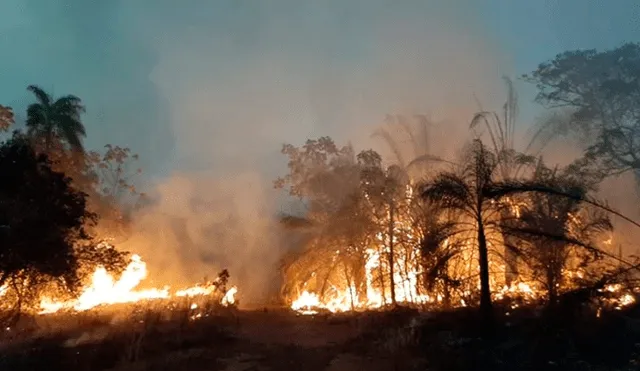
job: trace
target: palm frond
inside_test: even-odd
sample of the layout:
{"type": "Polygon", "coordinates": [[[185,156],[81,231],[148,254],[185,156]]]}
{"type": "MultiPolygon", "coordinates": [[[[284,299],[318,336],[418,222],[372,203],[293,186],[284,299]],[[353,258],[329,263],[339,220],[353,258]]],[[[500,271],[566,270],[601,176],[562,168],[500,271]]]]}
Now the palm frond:
{"type": "Polygon", "coordinates": [[[71,115],[75,115],[86,112],[86,107],[82,104],[82,100],[78,97],[73,95],[68,95],[59,98],[54,102],[53,107],[56,111],[62,112],[71,115]]]}
{"type": "Polygon", "coordinates": [[[489,120],[489,117],[494,118],[494,113],[487,111],[482,111],[475,114],[471,121],[470,125],[470,129],[475,130],[479,125],[483,124],[487,129],[493,146],[495,151],[498,152],[500,151],[502,146],[499,143],[499,138],[494,131],[495,127],[500,127],[499,123],[493,126],[489,120]]]}
{"type": "Polygon", "coordinates": [[[601,255],[610,257],[614,257],[613,255],[595,246],[588,241],[583,241],[574,237],[565,234],[553,233],[543,229],[527,227],[517,227],[507,226],[505,229],[505,234],[523,239],[538,238],[542,238],[549,241],[554,241],[576,246],[583,248],[588,251],[597,255],[601,255]]]}
{"type": "Polygon", "coordinates": [[[423,164],[432,163],[446,163],[451,164],[451,162],[443,159],[441,157],[433,155],[428,154],[424,154],[424,155],[419,156],[414,159],[407,164],[407,169],[423,164]]]}
{"type": "Polygon", "coordinates": [[[423,188],[421,193],[423,198],[446,209],[452,209],[463,210],[469,212],[473,212],[472,208],[474,204],[473,193],[471,189],[463,178],[453,173],[442,173],[435,178],[432,182],[426,184],[423,188]]]}
{"type": "Polygon", "coordinates": [[[412,128],[410,124],[407,121],[406,117],[402,116],[397,116],[396,119],[397,123],[402,127],[409,137],[410,140],[412,144],[413,148],[415,154],[419,154],[420,152],[418,141],[417,141],[412,128]]]}
{"type": "Polygon", "coordinates": [[[70,117],[66,117],[61,120],[57,129],[61,133],[59,133],[69,144],[74,150],[84,151],[82,141],[80,138],[81,136],[85,136],[85,130],[83,125],[78,121],[70,117]]]}
{"type": "Polygon", "coordinates": [[[43,123],[47,121],[46,108],[42,105],[38,103],[33,103],[35,104],[30,104],[27,108],[27,114],[26,125],[29,130],[35,130],[41,127],[43,123]]]}
{"type": "Polygon", "coordinates": [[[29,85],[27,89],[29,91],[33,93],[36,97],[36,98],[39,102],[41,104],[45,106],[50,106],[51,104],[51,96],[43,90],[43,89],[36,85],[29,85]]]}
{"type": "Polygon", "coordinates": [[[560,196],[578,201],[582,201],[586,200],[586,190],[582,186],[560,187],[549,182],[528,181],[506,180],[508,181],[496,182],[487,185],[483,190],[484,196],[490,199],[499,199],[513,194],[538,193],[547,195],[560,196]]]}
{"type": "Polygon", "coordinates": [[[389,147],[393,153],[396,159],[401,166],[405,166],[405,161],[400,148],[389,132],[383,129],[379,129],[374,132],[372,136],[374,137],[378,137],[382,138],[389,147]]]}

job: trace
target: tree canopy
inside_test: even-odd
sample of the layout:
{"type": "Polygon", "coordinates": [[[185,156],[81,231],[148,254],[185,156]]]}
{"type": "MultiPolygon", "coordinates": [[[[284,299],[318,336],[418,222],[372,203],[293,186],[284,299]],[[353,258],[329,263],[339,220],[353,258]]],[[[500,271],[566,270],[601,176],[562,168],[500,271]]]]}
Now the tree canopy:
{"type": "Polygon", "coordinates": [[[108,247],[99,247],[89,234],[86,228],[94,223],[97,216],[87,210],[86,195],[73,188],[68,177],[52,169],[46,155],[36,153],[31,146],[28,138],[16,131],[12,137],[0,146],[0,173],[3,179],[0,183],[0,287],[6,285],[14,289],[14,294],[19,295],[36,292],[40,288],[53,284],[71,292],[77,289],[83,277],[83,268],[99,264],[111,269],[120,268],[123,262],[123,255],[108,247]]]}
{"type": "Polygon", "coordinates": [[[86,136],[85,128],[81,120],[81,114],[85,112],[85,108],[80,98],[73,95],[67,95],[56,99],[39,87],[35,85],[29,85],[28,90],[33,93],[36,98],[37,102],[30,104],[27,109],[27,116],[26,125],[31,136],[43,144],[44,151],[48,151],[51,147],[55,139],[59,139],[72,149],[81,152],[84,150],[82,142],[82,138],[86,136]]]}
{"type": "Polygon", "coordinates": [[[529,75],[524,75],[524,79],[536,85],[539,91],[535,100],[548,108],[568,110],[568,118],[558,125],[557,121],[549,130],[579,133],[589,140],[586,150],[587,157],[599,161],[611,174],[631,170],[640,171],[640,43],[628,43],[614,49],[605,51],[589,50],[574,50],[559,54],[552,60],[542,63],[529,75]]]}

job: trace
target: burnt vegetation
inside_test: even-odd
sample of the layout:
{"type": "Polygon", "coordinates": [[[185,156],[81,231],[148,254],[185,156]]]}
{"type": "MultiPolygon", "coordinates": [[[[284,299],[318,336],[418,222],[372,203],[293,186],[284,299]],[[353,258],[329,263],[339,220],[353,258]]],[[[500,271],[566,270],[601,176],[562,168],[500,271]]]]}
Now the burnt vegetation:
{"type": "Polygon", "coordinates": [[[129,253],[118,250],[116,242],[127,237],[133,211],[142,204],[146,195],[133,184],[141,170],[136,167],[137,156],[130,149],[108,144],[101,153],[84,149],[83,102],[71,94],[56,99],[37,86],[28,86],[36,101],[27,107],[25,122],[16,124],[13,109],[0,105],[0,129],[5,137],[0,147],[0,307],[5,333],[0,367],[8,369],[159,369],[196,369],[247,349],[281,360],[289,358],[302,368],[308,356],[327,366],[336,354],[356,354],[361,368],[454,370],[489,369],[631,370],[640,367],[639,259],[632,253],[638,246],[621,246],[615,236],[640,227],[635,219],[618,212],[599,197],[602,182],[626,172],[640,172],[640,45],[630,43],[609,51],[570,51],[559,55],[522,79],[535,84],[539,91],[537,98],[554,116],[542,124],[528,145],[519,147],[517,122],[517,97],[512,82],[507,78],[507,99],[501,112],[483,111],[470,118],[470,140],[454,159],[431,153],[431,124],[425,116],[390,116],[375,134],[392,154],[388,159],[372,149],[358,151],[350,145],[340,146],[328,137],[307,140],[302,146],[284,145],[281,152],[288,158],[288,173],[274,181],[275,188],[286,190],[301,211],[280,216],[282,231],[294,243],[280,265],[282,279],[281,302],[296,311],[244,315],[218,305],[228,291],[229,273],[224,269],[214,282],[216,301],[187,302],[173,301],[145,307],[116,306],[89,313],[66,313],[64,330],[39,316],[41,297],[74,298],[98,266],[118,275],[126,266],[129,253]],[[251,332],[262,326],[273,331],[299,325],[317,332],[338,328],[351,336],[319,346],[293,344],[261,347],[241,336],[262,336],[251,332]],[[562,136],[582,142],[582,156],[562,167],[543,160],[545,145],[562,136]],[[29,336],[45,328],[49,329],[36,340],[29,336]],[[398,134],[409,138],[409,146],[398,142],[398,134]],[[127,313],[128,319],[113,321],[117,313],[127,313]],[[22,123],[27,130],[9,131],[22,123]]]}

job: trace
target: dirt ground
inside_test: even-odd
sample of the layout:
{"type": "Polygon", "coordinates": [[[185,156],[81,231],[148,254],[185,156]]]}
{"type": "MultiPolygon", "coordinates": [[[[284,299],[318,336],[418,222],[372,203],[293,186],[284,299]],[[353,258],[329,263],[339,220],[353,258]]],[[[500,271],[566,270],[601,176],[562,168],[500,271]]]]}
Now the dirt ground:
{"type": "Polygon", "coordinates": [[[393,370],[407,370],[406,365],[400,367],[396,358],[382,352],[377,352],[368,344],[363,352],[362,342],[369,343],[371,339],[367,335],[371,322],[360,317],[310,316],[304,316],[282,311],[253,311],[239,313],[235,323],[230,330],[234,340],[222,347],[191,349],[184,351],[169,353],[164,357],[151,362],[147,361],[118,368],[116,370],[204,370],[231,371],[306,370],[310,371],[393,370]]]}
{"type": "Polygon", "coordinates": [[[129,317],[115,321],[109,316],[103,317],[75,315],[40,321],[29,335],[8,338],[4,336],[0,344],[0,370],[100,370],[131,371],[154,370],[285,371],[412,370],[402,352],[405,347],[404,338],[397,333],[388,333],[379,329],[406,330],[406,325],[414,314],[399,314],[400,322],[389,323],[389,313],[364,313],[345,315],[299,315],[287,309],[234,311],[222,315],[184,322],[168,321],[152,322],[149,317],[143,320],[129,317]]]}

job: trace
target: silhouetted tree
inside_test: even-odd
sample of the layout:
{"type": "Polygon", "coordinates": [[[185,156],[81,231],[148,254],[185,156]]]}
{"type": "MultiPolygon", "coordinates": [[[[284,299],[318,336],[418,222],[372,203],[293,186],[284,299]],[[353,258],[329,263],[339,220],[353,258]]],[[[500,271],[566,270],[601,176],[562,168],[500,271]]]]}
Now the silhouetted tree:
{"type": "Polygon", "coordinates": [[[39,87],[35,85],[29,85],[28,90],[33,93],[36,98],[37,102],[29,105],[27,109],[27,118],[26,125],[30,136],[37,139],[43,143],[43,148],[44,152],[48,153],[52,146],[54,140],[58,139],[69,145],[74,151],[83,152],[82,139],[86,134],[80,115],[85,112],[85,108],[82,104],[81,99],[73,95],[67,95],[56,99],[39,87]]]}
{"type": "MultiPolygon", "coordinates": [[[[497,163],[495,156],[484,146],[480,140],[475,140],[468,163],[464,164],[460,173],[452,172],[444,172],[439,174],[431,181],[427,183],[422,191],[422,196],[429,201],[455,214],[455,218],[467,218],[475,223],[476,229],[476,240],[479,256],[481,294],[480,299],[480,308],[486,321],[492,321],[492,304],[489,277],[489,262],[487,240],[485,229],[488,222],[487,215],[495,210],[494,202],[499,196],[488,197],[486,190],[493,185],[497,163]]],[[[465,223],[461,219],[460,223],[465,223]]]]}
{"type": "MultiPolygon", "coordinates": [[[[489,138],[490,147],[497,160],[496,170],[497,180],[506,181],[519,179],[528,166],[533,164],[535,160],[534,156],[524,154],[516,150],[515,135],[516,131],[518,108],[518,98],[511,79],[504,77],[507,88],[507,99],[503,106],[502,116],[495,112],[483,111],[476,113],[470,124],[472,130],[484,128],[489,138]]],[[[510,246],[513,246],[512,236],[502,232],[505,248],[504,252],[505,268],[505,282],[508,286],[518,275],[518,262],[517,255],[510,246]]],[[[518,200],[506,200],[510,205],[501,209],[502,225],[506,226],[514,219],[515,213],[513,205],[518,200]]],[[[531,142],[527,149],[531,148],[531,142]]]]}
{"type": "Polygon", "coordinates": [[[74,293],[86,273],[98,264],[103,265],[108,269],[122,268],[125,255],[108,246],[95,244],[85,227],[95,221],[96,215],[86,211],[86,195],[71,188],[69,179],[63,174],[53,171],[45,155],[36,153],[25,136],[16,132],[11,139],[0,146],[0,173],[2,177],[0,184],[0,287],[5,286],[15,296],[18,310],[25,302],[26,298],[31,297],[45,287],[56,286],[69,293],[74,293]]]}
{"type": "MultiPolygon", "coordinates": [[[[528,192],[552,192],[554,188],[534,187],[526,183],[502,180],[498,171],[499,167],[499,159],[497,155],[485,147],[481,140],[475,139],[470,148],[468,159],[461,165],[459,172],[450,171],[441,173],[423,186],[422,195],[426,200],[448,212],[448,219],[454,224],[446,226],[451,231],[471,231],[476,235],[475,241],[478,252],[480,276],[480,309],[484,318],[489,324],[492,320],[492,306],[489,265],[488,235],[491,230],[498,232],[504,215],[503,208],[509,207],[509,203],[503,201],[506,197],[528,192]]],[[[494,245],[499,244],[494,241],[494,245]]]]}
{"type": "Polygon", "coordinates": [[[579,133],[590,140],[585,151],[587,158],[597,159],[609,173],[618,173],[630,170],[640,172],[640,43],[628,43],[614,49],[600,52],[593,50],[579,50],[569,51],[559,54],[553,60],[542,63],[532,74],[523,76],[525,80],[535,84],[539,91],[535,100],[549,108],[562,108],[569,111],[568,117],[560,122],[552,121],[553,127],[545,128],[554,132],[568,132],[579,133]]]}

